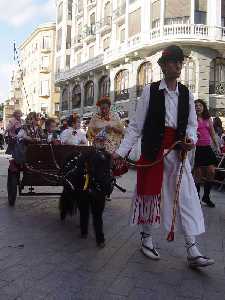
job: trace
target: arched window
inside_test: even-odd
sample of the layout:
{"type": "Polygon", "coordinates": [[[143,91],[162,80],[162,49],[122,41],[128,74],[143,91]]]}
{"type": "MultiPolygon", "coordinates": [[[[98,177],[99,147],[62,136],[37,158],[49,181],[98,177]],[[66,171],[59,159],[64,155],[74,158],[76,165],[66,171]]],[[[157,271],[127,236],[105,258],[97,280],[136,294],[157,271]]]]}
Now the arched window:
{"type": "Polygon", "coordinates": [[[219,94],[224,95],[225,93],[225,59],[223,58],[216,58],[211,62],[210,69],[210,76],[209,93],[212,94],[219,94]]]}
{"type": "Polygon", "coordinates": [[[191,92],[195,92],[196,88],[196,69],[195,62],[190,58],[189,57],[186,61],[182,70],[181,77],[181,82],[188,87],[191,92]]]}
{"type": "Polygon", "coordinates": [[[69,96],[69,88],[67,87],[65,87],[62,92],[61,99],[61,107],[62,111],[67,110],[68,110],[69,96]]]}
{"type": "Polygon", "coordinates": [[[65,87],[62,92],[61,101],[61,107],[62,111],[67,110],[68,110],[69,96],[69,87],[65,87]]]}
{"type": "Polygon", "coordinates": [[[110,96],[110,80],[108,76],[104,76],[100,79],[99,84],[99,98],[106,96],[110,96]]]}
{"type": "Polygon", "coordinates": [[[137,96],[141,96],[141,94],[143,90],[144,87],[152,82],[152,67],[150,62],[144,62],[139,68],[137,78],[137,96]]]}
{"type": "Polygon", "coordinates": [[[72,93],[72,109],[79,108],[81,103],[81,89],[79,84],[78,84],[74,86],[72,93]]]}
{"type": "Polygon", "coordinates": [[[129,85],[129,74],[128,70],[122,70],[118,72],[115,78],[115,101],[128,99],[129,97],[129,93],[128,89],[129,85]]]}
{"type": "Polygon", "coordinates": [[[94,85],[93,81],[88,81],[85,86],[85,93],[84,106],[92,106],[94,103],[94,85]]]}

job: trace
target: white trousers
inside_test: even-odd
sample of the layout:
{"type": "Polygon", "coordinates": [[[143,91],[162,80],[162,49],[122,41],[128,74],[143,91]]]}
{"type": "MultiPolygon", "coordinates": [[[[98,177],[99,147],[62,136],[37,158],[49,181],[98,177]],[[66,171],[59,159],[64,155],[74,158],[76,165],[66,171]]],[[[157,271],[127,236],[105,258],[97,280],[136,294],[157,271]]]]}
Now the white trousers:
{"type": "MultiPolygon", "coordinates": [[[[204,219],[199,198],[192,175],[190,163],[187,157],[185,164],[180,188],[179,201],[177,209],[177,213],[175,229],[180,231],[187,235],[194,236],[202,234],[205,230],[204,219]]],[[[163,179],[160,215],[165,228],[169,232],[171,227],[173,212],[173,207],[175,195],[176,188],[176,184],[178,179],[181,163],[179,159],[176,151],[172,151],[164,160],[164,168],[163,179]]],[[[139,218],[134,218],[134,214],[138,211],[136,208],[137,195],[136,191],[135,191],[132,203],[131,214],[131,219],[135,225],[139,223],[133,220],[137,220],[139,218]]],[[[149,202],[153,201],[152,196],[145,196],[145,199],[148,198],[149,202]]],[[[155,225],[153,224],[144,224],[148,226],[155,225]]]]}

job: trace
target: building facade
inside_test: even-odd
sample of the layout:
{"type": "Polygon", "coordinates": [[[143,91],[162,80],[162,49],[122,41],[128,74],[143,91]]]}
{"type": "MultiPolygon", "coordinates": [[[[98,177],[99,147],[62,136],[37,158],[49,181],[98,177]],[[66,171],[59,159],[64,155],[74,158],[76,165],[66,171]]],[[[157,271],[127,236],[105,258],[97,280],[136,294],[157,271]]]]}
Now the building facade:
{"type": "Polygon", "coordinates": [[[60,96],[59,89],[55,87],[55,69],[54,71],[55,63],[55,46],[56,28],[55,23],[47,23],[42,25],[38,26],[36,30],[32,32],[30,36],[23,42],[19,48],[20,52],[21,76],[21,88],[23,95],[23,100],[21,108],[25,115],[30,111],[34,111],[51,116],[59,115],[59,100],[60,96]]]}
{"type": "Polygon", "coordinates": [[[10,90],[9,99],[6,100],[4,104],[3,119],[4,127],[6,127],[10,118],[11,118],[14,111],[19,109],[22,110],[23,106],[24,99],[23,94],[23,86],[21,78],[22,78],[21,70],[17,69],[13,71],[13,72],[10,84],[10,90]]]}
{"type": "Polygon", "coordinates": [[[61,94],[60,109],[62,114],[67,114],[73,111],[77,111],[82,115],[88,115],[95,110],[95,104],[98,98],[105,95],[110,96],[113,103],[112,108],[118,111],[124,117],[133,113],[144,86],[163,77],[157,62],[163,48],[173,43],[182,47],[187,57],[180,80],[190,88],[196,99],[201,98],[207,101],[213,113],[225,113],[225,0],[72,0],[57,0],[57,17],[56,30],[57,34],[56,49],[56,83],[60,88],[61,94]]]}

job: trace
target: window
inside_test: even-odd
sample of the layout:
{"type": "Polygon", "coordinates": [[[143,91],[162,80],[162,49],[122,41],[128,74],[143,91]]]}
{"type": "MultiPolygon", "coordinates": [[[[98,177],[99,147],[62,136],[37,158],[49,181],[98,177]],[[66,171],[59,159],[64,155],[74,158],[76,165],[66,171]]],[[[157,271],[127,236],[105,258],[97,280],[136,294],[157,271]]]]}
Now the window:
{"type": "Polygon", "coordinates": [[[57,12],[57,22],[58,24],[61,23],[63,16],[63,2],[61,2],[58,7],[57,12]]]}
{"type": "Polygon", "coordinates": [[[90,47],[89,48],[89,59],[94,57],[94,45],[90,47]]]}
{"type": "Polygon", "coordinates": [[[108,37],[104,39],[103,42],[103,49],[104,51],[108,49],[110,46],[110,38],[108,37]]]}
{"type": "Polygon", "coordinates": [[[49,80],[42,80],[41,83],[40,92],[40,96],[46,97],[47,95],[47,98],[50,94],[49,87],[49,80]]]}
{"type": "Polygon", "coordinates": [[[195,0],[195,24],[206,24],[207,22],[207,0],[195,0]]]}
{"type": "Polygon", "coordinates": [[[70,55],[66,55],[66,68],[67,70],[70,69],[70,55]]]}
{"type": "Polygon", "coordinates": [[[126,99],[130,98],[129,97],[129,93],[128,89],[129,83],[129,75],[128,70],[122,70],[116,75],[115,80],[115,101],[126,99]]]}
{"type": "Polygon", "coordinates": [[[94,103],[94,85],[93,81],[89,81],[85,86],[85,93],[84,106],[92,106],[94,103]]]}
{"type": "Polygon", "coordinates": [[[41,59],[41,67],[44,68],[48,68],[49,66],[49,56],[42,56],[41,59]]]}
{"type": "Polygon", "coordinates": [[[78,13],[80,13],[83,9],[83,0],[78,0],[78,13]]]}
{"type": "Polygon", "coordinates": [[[104,76],[100,79],[99,84],[99,98],[106,96],[110,96],[110,80],[108,76],[104,76]]]}
{"type": "Polygon", "coordinates": [[[139,68],[137,78],[137,96],[141,96],[141,94],[143,90],[144,87],[152,82],[152,67],[150,62],[144,62],[139,68]]]}
{"type": "Polygon", "coordinates": [[[59,111],[59,103],[55,103],[55,115],[58,115],[59,111]]]}
{"type": "Polygon", "coordinates": [[[68,0],[68,20],[72,20],[72,6],[73,0],[68,0]]]}
{"type": "Polygon", "coordinates": [[[75,85],[72,92],[72,109],[79,108],[81,103],[81,90],[80,85],[75,85]]]}
{"type": "Polygon", "coordinates": [[[60,28],[57,33],[57,51],[60,51],[62,46],[62,28],[60,28]]]}
{"type": "Polygon", "coordinates": [[[111,16],[111,4],[109,0],[105,5],[104,8],[104,19],[109,19],[107,18],[111,16]]]}
{"type": "Polygon", "coordinates": [[[67,110],[68,110],[68,106],[69,94],[69,88],[67,87],[63,89],[61,99],[61,107],[62,111],[67,110]]]}
{"type": "Polygon", "coordinates": [[[59,73],[61,68],[60,65],[61,61],[60,57],[57,57],[56,60],[56,73],[58,74],[59,73]]]}
{"type": "Polygon", "coordinates": [[[67,25],[67,32],[66,45],[66,49],[70,49],[71,47],[71,26],[67,25]]]}
{"type": "Polygon", "coordinates": [[[225,0],[221,0],[221,26],[224,27],[225,27],[225,0]]]}
{"type": "Polygon", "coordinates": [[[77,55],[77,64],[80,64],[81,62],[81,53],[80,51],[77,55]]]}
{"type": "Polygon", "coordinates": [[[166,25],[181,24],[189,23],[190,21],[191,5],[191,1],[183,0],[165,0],[165,19],[164,21],[166,25]]]}
{"type": "Polygon", "coordinates": [[[94,25],[95,23],[95,13],[92,13],[90,16],[90,25],[94,25]]]}
{"type": "Polygon", "coordinates": [[[130,37],[136,34],[140,33],[141,29],[141,10],[140,8],[136,10],[129,14],[128,20],[129,24],[129,32],[128,30],[129,37],[130,37]]]}
{"type": "Polygon", "coordinates": [[[212,94],[225,94],[225,59],[223,58],[217,58],[213,60],[210,67],[210,76],[209,93],[212,94]]]}
{"type": "Polygon", "coordinates": [[[193,92],[195,92],[196,84],[196,69],[195,62],[190,58],[188,58],[185,63],[183,69],[182,68],[181,79],[182,83],[183,83],[193,92]]]}
{"type": "Polygon", "coordinates": [[[42,49],[50,49],[50,37],[48,36],[43,36],[42,43],[42,49]]]}
{"type": "Polygon", "coordinates": [[[151,16],[152,28],[154,28],[159,27],[160,23],[160,0],[156,0],[156,1],[152,3],[151,10],[151,16]]]}
{"type": "Polygon", "coordinates": [[[125,41],[125,28],[124,28],[120,30],[120,43],[126,42],[125,41]]]}

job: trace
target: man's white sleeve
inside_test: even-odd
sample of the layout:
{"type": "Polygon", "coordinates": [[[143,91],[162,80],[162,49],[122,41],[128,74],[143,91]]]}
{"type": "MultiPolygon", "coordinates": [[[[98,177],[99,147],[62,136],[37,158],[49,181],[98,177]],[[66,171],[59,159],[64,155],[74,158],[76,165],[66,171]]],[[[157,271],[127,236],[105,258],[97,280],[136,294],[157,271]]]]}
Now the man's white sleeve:
{"type": "Polygon", "coordinates": [[[189,115],[187,128],[186,133],[187,137],[190,139],[196,144],[198,139],[197,136],[197,131],[198,125],[196,112],[195,107],[194,98],[192,93],[190,91],[189,93],[189,115]]]}
{"type": "Polygon", "coordinates": [[[133,117],[130,118],[130,122],[128,127],[124,138],[119,148],[116,152],[118,154],[122,157],[125,157],[134,145],[138,142],[138,138],[141,137],[144,124],[149,105],[150,90],[150,86],[146,86],[143,91],[140,100],[138,100],[136,111],[133,117]]]}

